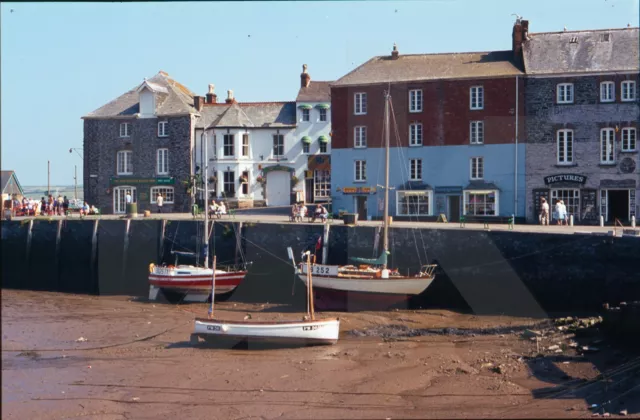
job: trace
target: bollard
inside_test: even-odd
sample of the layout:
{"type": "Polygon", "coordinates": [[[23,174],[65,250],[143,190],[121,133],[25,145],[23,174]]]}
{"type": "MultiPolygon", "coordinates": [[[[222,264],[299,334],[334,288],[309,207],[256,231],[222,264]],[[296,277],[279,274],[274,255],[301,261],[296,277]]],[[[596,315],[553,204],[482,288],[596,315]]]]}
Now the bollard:
{"type": "Polygon", "coordinates": [[[603,227],[604,225],[604,218],[601,214],[600,219],[600,227],[603,227]]]}
{"type": "Polygon", "coordinates": [[[569,220],[570,226],[574,226],[574,216],[572,215],[571,214],[569,220]]]}
{"type": "Polygon", "coordinates": [[[636,220],[635,215],[631,217],[631,226],[632,228],[636,228],[636,220]]]}

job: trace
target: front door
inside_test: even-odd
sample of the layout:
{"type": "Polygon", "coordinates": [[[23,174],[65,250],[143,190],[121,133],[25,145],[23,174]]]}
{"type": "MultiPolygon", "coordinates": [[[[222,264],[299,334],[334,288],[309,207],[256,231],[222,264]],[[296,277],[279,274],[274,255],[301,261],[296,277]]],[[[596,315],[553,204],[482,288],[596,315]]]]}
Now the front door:
{"type": "Polygon", "coordinates": [[[291,176],[289,172],[285,171],[272,171],[267,174],[266,193],[269,206],[287,206],[291,204],[291,176]]]}
{"type": "Polygon", "coordinates": [[[355,208],[359,220],[367,220],[367,196],[356,196],[355,198],[356,210],[355,208]]]}
{"type": "Polygon", "coordinates": [[[607,221],[610,222],[615,223],[616,219],[623,223],[629,220],[629,190],[607,190],[607,221]]]}
{"type": "Polygon", "coordinates": [[[137,202],[136,189],[135,187],[125,186],[117,187],[113,188],[114,200],[114,213],[118,214],[126,212],[126,196],[128,192],[132,197],[132,202],[137,202]]]}
{"type": "Polygon", "coordinates": [[[448,196],[448,221],[453,222],[458,222],[460,217],[460,196],[448,196]]]}
{"type": "Polygon", "coordinates": [[[308,203],[314,203],[314,182],[313,178],[308,178],[306,179],[305,180],[305,202],[308,203]]]}

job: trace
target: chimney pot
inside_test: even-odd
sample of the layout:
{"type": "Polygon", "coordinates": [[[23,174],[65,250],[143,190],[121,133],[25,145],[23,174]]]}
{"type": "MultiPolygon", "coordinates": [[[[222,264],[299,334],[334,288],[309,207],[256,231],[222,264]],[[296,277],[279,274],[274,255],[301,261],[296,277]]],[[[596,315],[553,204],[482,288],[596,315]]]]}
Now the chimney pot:
{"type": "Polygon", "coordinates": [[[307,64],[303,64],[303,70],[300,76],[301,80],[301,88],[304,88],[309,87],[311,79],[310,75],[309,75],[307,70],[308,68],[307,64]]]}
{"type": "Polygon", "coordinates": [[[214,92],[215,86],[214,84],[209,84],[208,87],[209,88],[208,92],[206,96],[206,103],[210,104],[214,104],[217,103],[217,96],[214,92]]]}
{"type": "Polygon", "coordinates": [[[394,43],[392,52],[391,55],[393,60],[398,59],[399,55],[399,52],[397,48],[397,45],[398,44],[394,43]]]}
{"type": "Polygon", "coordinates": [[[194,106],[197,110],[198,111],[202,111],[204,103],[204,98],[201,96],[194,96],[194,106]]]}
{"type": "Polygon", "coordinates": [[[518,16],[514,24],[512,34],[512,51],[515,59],[520,61],[522,53],[522,46],[523,42],[527,39],[528,27],[528,20],[522,20],[520,16],[518,16]]]}
{"type": "Polygon", "coordinates": [[[229,104],[234,103],[236,103],[236,99],[235,101],[233,90],[227,90],[228,96],[225,102],[229,104]]]}
{"type": "Polygon", "coordinates": [[[213,84],[209,84],[208,87],[208,93],[210,94],[214,94],[215,85],[213,84]]]}

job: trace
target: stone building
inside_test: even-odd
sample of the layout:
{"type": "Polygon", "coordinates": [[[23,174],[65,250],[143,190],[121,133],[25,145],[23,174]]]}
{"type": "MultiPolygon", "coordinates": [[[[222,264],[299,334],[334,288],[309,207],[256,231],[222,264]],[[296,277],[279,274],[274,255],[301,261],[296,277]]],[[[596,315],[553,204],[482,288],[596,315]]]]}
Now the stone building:
{"type": "Polygon", "coordinates": [[[392,100],[390,152],[390,215],[397,219],[432,220],[444,213],[450,221],[457,221],[461,215],[494,217],[515,215],[524,218],[524,158],[525,146],[522,141],[523,127],[517,123],[524,114],[524,80],[517,53],[511,50],[466,53],[428,54],[400,54],[395,45],[391,54],[373,58],[331,84],[332,135],[332,184],[333,212],[344,210],[358,213],[361,219],[382,217],[384,196],[380,185],[385,184],[383,131],[385,91],[389,90],[392,100]]]}
{"type": "Polygon", "coordinates": [[[559,200],[563,200],[575,223],[596,224],[602,215],[606,222],[612,223],[617,219],[624,223],[638,213],[638,197],[640,185],[638,157],[639,83],[639,29],[635,28],[534,33],[528,33],[528,21],[518,20],[514,28],[514,44],[521,44],[526,74],[526,128],[527,138],[526,161],[526,214],[529,222],[536,222],[540,211],[540,198],[545,197],[552,206],[559,200]]]}
{"type": "Polygon", "coordinates": [[[159,193],[164,197],[164,212],[187,212],[191,203],[191,196],[188,185],[194,172],[192,153],[194,145],[194,131],[198,112],[193,93],[164,72],[159,73],[100,108],[84,116],[84,198],[90,204],[95,205],[105,214],[126,212],[125,196],[129,193],[138,204],[138,211],[156,210],[155,200],[159,193]]]}

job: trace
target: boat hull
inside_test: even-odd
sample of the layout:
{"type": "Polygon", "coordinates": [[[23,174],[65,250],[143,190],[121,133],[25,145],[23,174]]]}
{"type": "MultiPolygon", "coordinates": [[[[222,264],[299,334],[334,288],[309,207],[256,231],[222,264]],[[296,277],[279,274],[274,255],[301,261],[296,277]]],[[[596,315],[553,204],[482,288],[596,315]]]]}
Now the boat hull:
{"type": "Polygon", "coordinates": [[[192,337],[199,337],[209,341],[215,341],[224,343],[255,342],[261,342],[291,345],[327,345],[334,344],[338,341],[339,333],[339,318],[303,321],[263,322],[212,320],[200,318],[196,318],[192,337]]]}
{"type": "Polygon", "coordinates": [[[343,310],[350,311],[373,310],[384,310],[401,304],[408,301],[411,295],[401,294],[388,294],[348,291],[324,288],[314,286],[314,303],[316,309],[326,311],[334,311],[343,310]]]}
{"type": "MultiPolygon", "coordinates": [[[[168,275],[151,273],[149,276],[149,284],[159,289],[168,290],[181,293],[211,293],[212,283],[212,273],[202,275],[198,274],[174,275],[168,275]]],[[[240,271],[238,272],[222,272],[216,274],[215,289],[215,294],[220,295],[229,293],[235,290],[242,281],[246,275],[246,271],[240,271]]]]}

